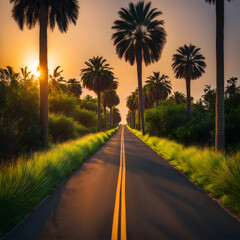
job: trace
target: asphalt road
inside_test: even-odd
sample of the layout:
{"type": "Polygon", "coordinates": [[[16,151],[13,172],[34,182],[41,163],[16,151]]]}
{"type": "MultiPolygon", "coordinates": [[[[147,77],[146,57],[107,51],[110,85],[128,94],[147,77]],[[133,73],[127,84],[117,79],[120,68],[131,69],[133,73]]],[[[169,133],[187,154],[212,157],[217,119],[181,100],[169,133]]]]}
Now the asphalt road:
{"type": "Polygon", "coordinates": [[[41,204],[16,228],[3,239],[21,240],[36,239],[45,240],[49,239],[84,240],[121,240],[158,240],[169,239],[196,240],[200,239],[207,240],[221,239],[230,240],[240,240],[240,223],[232,217],[220,206],[168,163],[126,128],[122,126],[115,135],[74,173],[51,195],[41,204]]]}

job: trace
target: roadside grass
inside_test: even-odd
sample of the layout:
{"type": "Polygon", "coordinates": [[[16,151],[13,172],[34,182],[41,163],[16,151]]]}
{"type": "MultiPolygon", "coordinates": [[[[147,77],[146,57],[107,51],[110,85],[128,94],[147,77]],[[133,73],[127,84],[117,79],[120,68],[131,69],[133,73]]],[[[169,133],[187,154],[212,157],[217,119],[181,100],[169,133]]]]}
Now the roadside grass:
{"type": "Polygon", "coordinates": [[[25,215],[29,213],[34,207],[57,187],[59,183],[65,179],[70,174],[86,159],[107,141],[118,128],[117,128],[104,132],[94,134],[90,134],[77,140],[71,141],[53,146],[50,150],[43,152],[36,153],[29,159],[23,156],[18,158],[17,161],[9,165],[3,166],[0,170],[0,236],[2,236],[11,229],[23,219],[25,215]]]}
{"type": "Polygon", "coordinates": [[[143,136],[141,132],[128,127],[132,132],[146,143],[160,155],[162,156],[178,169],[188,176],[197,184],[202,187],[210,193],[216,198],[220,200],[222,204],[232,210],[234,214],[240,217],[240,150],[232,155],[225,155],[224,153],[216,152],[208,148],[199,148],[194,146],[190,147],[186,147],[173,141],[167,139],[155,137],[151,137],[147,134],[143,136]]]}

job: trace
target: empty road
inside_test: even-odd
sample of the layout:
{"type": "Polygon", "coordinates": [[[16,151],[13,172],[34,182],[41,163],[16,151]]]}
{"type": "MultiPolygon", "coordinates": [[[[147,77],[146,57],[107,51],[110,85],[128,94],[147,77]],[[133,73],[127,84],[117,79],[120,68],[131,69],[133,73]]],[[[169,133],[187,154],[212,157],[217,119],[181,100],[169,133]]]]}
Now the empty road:
{"type": "Polygon", "coordinates": [[[150,148],[125,127],[121,126],[111,139],[90,158],[86,161],[41,204],[13,231],[5,236],[4,240],[10,239],[17,240],[39,239],[44,240],[50,239],[83,240],[127,240],[162,240],[166,239],[187,240],[222,240],[240,240],[240,223],[232,217],[214,201],[150,148]]]}

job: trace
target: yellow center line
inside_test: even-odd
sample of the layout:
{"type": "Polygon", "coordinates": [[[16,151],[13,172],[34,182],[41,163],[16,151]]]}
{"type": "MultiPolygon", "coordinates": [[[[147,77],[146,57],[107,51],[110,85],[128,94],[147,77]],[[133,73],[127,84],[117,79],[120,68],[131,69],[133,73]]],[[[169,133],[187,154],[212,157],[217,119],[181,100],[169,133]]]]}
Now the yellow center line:
{"type": "Polygon", "coordinates": [[[127,239],[126,230],[126,211],[125,190],[125,185],[126,171],[125,158],[124,137],[124,126],[122,129],[121,140],[120,161],[119,171],[118,178],[115,202],[113,220],[112,231],[111,240],[118,240],[118,234],[119,218],[120,198],[120,194],[121,196],[121,240],[125,240],[127,239]]]}

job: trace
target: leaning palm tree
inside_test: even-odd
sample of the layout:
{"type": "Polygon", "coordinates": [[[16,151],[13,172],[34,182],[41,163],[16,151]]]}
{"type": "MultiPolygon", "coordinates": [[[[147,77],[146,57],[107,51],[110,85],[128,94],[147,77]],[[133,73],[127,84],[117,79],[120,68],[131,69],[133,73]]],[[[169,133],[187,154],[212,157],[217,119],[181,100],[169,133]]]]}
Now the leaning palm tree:
{"type": "Polygon", "coordinates": [[[100,117],[101,111],[100,104],[101,96],[100,98],[101,92],[111,89],[114,79],[114,75],[112,71],[112,69],[103,57],[94,57],[85,62],[87,66],[87,68],[81,70],[81,79],[83,83],[83,86],[90,90],[92,90],[97,94],[98,102],[98,131],[100,131],[100,117]]]}
{"type": "Polygon", "coordinates": [[[40,56],[39,60],[40,70],[40,79],[39,77],[40,85],[40,118],[42,127],[43,139],[43,144],[45,147],[48,146],[48,69],[47,46],[47,31],[48,25],[53,30],[56,24],[57,24],[61,32],[66,32],[70,23],[72,22],[75,24],[78,17],[79,9],[78,4],[78,0],[47,0],[10,0],[10,3],[13,3],[12,15],[18,24],[22,31],[25,24],[29,29],[34,27],[38,22],[40,29],[40,56]]]}
{"type": "MultiPolygon", "coordinates": [[[[216,96],[216,115],[215,113],[216,118],[215,123],[216,121],[215,134],[215,148],[218,152],[218,150],[223,150],[225,147],[225,132],[224,109],[224,0],[205,0],[205,2],[216,5],[216,62],[217,67],[216,96]]],[[[226,0],[229,2],[232,0],[226,0]]]]}
{"type": "Polygon", "coordinates": [[[171,92],[172,88],[171,83],[168,79],[169,77],[166,75],[160,75],[160,72],[153,72],[153,75],[148,77],[148,80],[146,81],[150,96],[152,97],[155,102],[156,100],[156,107],[157,107],[160,100],[162,100],[166,99],[171,92]]]}
{"type": "Polygon", "coordinates": [[[187,103],[187,120],[191,120],[191,99],[190,88],[191,80],[194,80],[200,78],[205,71],[206,63],[204,62],[205,58],[201,53],[200,55],[200,49],[195,46],[190,44],[189,46],[185,45],[184,46],[177,49],[178,53],[173,55],[173,63],[172,65],[176,78],[184,78],[186,81],[187,103]]]}
{"type": "Polygon", "coordinates": [[[142,131],[145,135],[144,120],[143,98],[142,85],[142,62],[144,61],[146,66],[159,60],[166,40],[166,33],[163,27],[164,21],[156,18],[162,13],[155,8],[151,8],[151,2],[145,3],[141,1],[135,4],[130,3],[128,8],[121,8],[118,14],[119,14],[120,20],[116,20],[112,28],[116,30],[112,37],[116,46],[116,50],[117,54],[120,58],[123,58],[132,65],[136,62],[137,66],[138,85],[139,93],[139,98],[140,113],[142,121],[142,131]]]}

